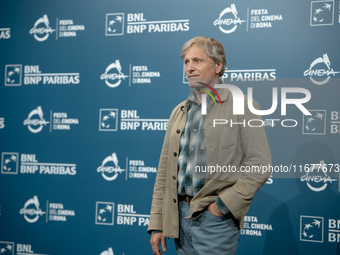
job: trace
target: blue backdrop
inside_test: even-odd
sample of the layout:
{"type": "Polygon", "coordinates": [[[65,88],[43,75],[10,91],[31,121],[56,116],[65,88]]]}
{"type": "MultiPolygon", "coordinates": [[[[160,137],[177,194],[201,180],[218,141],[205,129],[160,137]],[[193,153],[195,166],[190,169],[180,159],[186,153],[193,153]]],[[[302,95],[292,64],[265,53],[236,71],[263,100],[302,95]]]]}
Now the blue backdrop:
{"type": "MultiPolygon", "coordinates": [[[[188,96],[190,92],[179,53],[185,41],[200,35],[212,37],[224,44],[228,63],[224,78],[247,93],[247,87],[252,87],[254,96],[263,109],[270,109],[272,102],[272,88],[278,87],[278,106],[275,112],[263,117],[272,156],[274,173],[257,195],[245,219],[245,229],[241,231],[238,254],[340,254],[340,199],[339,166],[340,106],[338,96],[340,92],[340,57],[339,44],[340,14],[339,1],[220,1],[125,1],[63,1],[2,1],[0,12],[0,129],[1,172],[0,177],[0,255],[45,254],[91,254],[96,255],[131,254],[152,254],[147,230],[153,188],[162,144],[171,110],[188,96]],[[281,114],[282,88],[304,88],[310,92],[311,98],[304,106],[312,115],[307,117],[296,106],[288,105],[286,115],[281,114]]],[[[288,93],[287,98],[303,98],[303,93],[288,93]]],[[[169,240],[169,254],[175,254],[173,242],[169,240]]]]}

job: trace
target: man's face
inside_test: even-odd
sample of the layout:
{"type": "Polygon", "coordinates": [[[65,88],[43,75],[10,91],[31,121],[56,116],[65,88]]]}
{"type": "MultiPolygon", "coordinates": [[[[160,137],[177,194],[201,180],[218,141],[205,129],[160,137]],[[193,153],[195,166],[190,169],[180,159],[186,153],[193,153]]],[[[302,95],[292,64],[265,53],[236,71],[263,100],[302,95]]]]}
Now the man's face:
{"type": "Polygon", "coordinates": [[[202,48],[196,45],[192,45],[186,53],[184,58],[185,70],[186,75],[189,82],[189,87],[197,87],[196,81],[198,81],[213,85],[214,84],[218,83],[219,75],[220,70],[221,72],[222,66],[222,62],[218,63],[214,63],[214,61],[206,54],[202,48]]]}

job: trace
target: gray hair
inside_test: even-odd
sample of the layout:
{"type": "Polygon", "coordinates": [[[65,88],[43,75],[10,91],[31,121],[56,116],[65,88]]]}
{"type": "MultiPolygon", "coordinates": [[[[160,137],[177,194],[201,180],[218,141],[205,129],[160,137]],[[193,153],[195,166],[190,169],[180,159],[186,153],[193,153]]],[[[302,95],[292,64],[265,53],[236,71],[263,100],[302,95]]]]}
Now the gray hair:
{"type": "Polygon", "coordinates": [[[185,56],[185,55],[189,48],[195,44],[196,45],[202,48],[207,56],[208,56],[216,63],[222,62],[223,66],[219,74],[220,77],[223,76],[227,62],[223,45],[218,41],[215,40],[215,39],[203,36],[200,36],[193,38],[186,42],[182,47],[180,55],[183,60],[185,56]]]}

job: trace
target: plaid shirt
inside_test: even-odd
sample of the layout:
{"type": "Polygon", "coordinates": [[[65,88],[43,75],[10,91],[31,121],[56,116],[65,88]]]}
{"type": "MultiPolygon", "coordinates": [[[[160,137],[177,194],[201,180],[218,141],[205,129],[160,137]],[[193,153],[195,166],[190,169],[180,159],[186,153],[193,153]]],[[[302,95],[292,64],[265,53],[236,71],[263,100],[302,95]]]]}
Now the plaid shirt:
{"type": "MultiPolygon", "coordinates": [[[[196,171],[196,165],[198,169],[204,169],[207,165],[205,134],[205,115],[201,115],[201,104],[198,104],[194,92],[192,92],[189,98],[188,117],[185,127],[182,132],[179,149],[178,168],[179,169],[178,176],[178,194],[193,196],[197,194],[200,189],[204,186],[208,172],[196,171]]],[[[207,108],[212,101],[211,97],[207,97],[207,108]]]]}

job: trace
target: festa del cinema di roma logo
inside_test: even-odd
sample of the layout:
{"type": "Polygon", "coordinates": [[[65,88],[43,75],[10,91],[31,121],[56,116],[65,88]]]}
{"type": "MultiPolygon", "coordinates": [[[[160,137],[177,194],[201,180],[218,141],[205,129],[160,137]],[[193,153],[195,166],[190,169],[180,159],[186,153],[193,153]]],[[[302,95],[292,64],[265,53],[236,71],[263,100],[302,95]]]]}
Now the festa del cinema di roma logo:
{"type": "Polygon", "coordinates": [[[40,42],[45,41],[49,36],[51,34],[56,30],[54,29],[52,29],[49,25],[49,20],[47,15],[45,14],[35,22],[34,26],[30,31],[29,33],[33,35],[36,40],[40,42]]]}
{"type": "Polygon", "coordinates": [[[331,63],[329,59],[328,54],[323,54],[323,56],[321,57],[316,58],[310,65],[309,69],[305,70],[304,75],[305,76],[309,76],[311,81],[315,84],[318,85],[323,85],[327,83],[330,80],[331,76],[335,76],[336,74],[340,73],[339,71],[334,71],[334,69],[330,67],[331,63]],[[315,79],[319,78],[318,79],[318,80],[315,79]]]}
{"type": "Polygon", "coordinates": [[[27,119],[25,120],[24,121],[24,125],[27,125],[28,129],[33,133],[37,133],[41,131],[42,130],[44,126],[45,126],[50,123],[44,119],[43,116],[44,115],[42,110],[41,106],[38,106],[37,109],[32,110],[29,114],[27,119]],[[37,118],[33,118],[36,114],[39,117],[37,118]]]}
{"type": "Polygon", "coordinates": [[[120,168],[118,164],[118,159],[116,153],[111,153],[113,154],[105,158],[102,162],[101,167],[100,165],[97,169],[97,172],[101,172],[102,177],[106,180],[109,181],[115,180],[117,178],[118,174],[124,172],[125,170],[120,168]],[[108,175],[112,175],[111,174],[113,173],[112,177],[108,175]]]}
{"type": "Polygon", "coordinates": [[[39,218],[41,216],[47,212],[43,212],[39,207],[40,207],[40,204],[37,196],[32,196],[34,197],[28,200],[27,201],[24,206],[20,211],[20,214],[22,214],[27,222],[32,223],[36,222],[39,218]]]}
{"type": "MultiPolygon", "coordinates": [[[[315,192],[320,192],[324,190],[325,190],[329,183],[331,184],[334,182],[338,181],[338,180],[334,178],[330,178],[332,177],[326,173],[328,173],[327,164],[325,164],[324,160],[320,160],[319,164],[312,164],[309,168],[306,174],[304,175],[300,178],[301,182],[306,182],[307,187],[311,190],[315,192]]],[[[335,168],[334,172],[336,172],[336,165],[335,168]]]]}
{"type": "MultiPolygon", "coordinates": [[[[294,104],[301,110],[304,115],[312,115],[302,104],[307,102],[311,99],[311,94],[308,89],[293,87],[281,87],[281,115],[286,115],[286,108],[287,104],[294,104]],[[305,98],[291,99],[286,98],[287,93],[301,93],[305,95],[305,98]]],[[[215,84],[215,88],[225,88],[229,89],[232,94],[233,98],[233,115],[244,115],[244,98],[242,90],[237,87],[237,86],[229,84],[215,84]]],[[[278,102],[277,97],[278,97],[277,88],[275,87],[272,88],[272,100],[273,102],[271,108],[266,110],[261,110],[255,109],[252,103],[253,99],[252,92],[252,88],[248,86],[248,105],[249,109],[253,114],[260,115],[267,115],[271,114],[276,110],[278,102]]],[[[210,97],[211,97],[216,105],[217,105],[216,101],[211,93],[207,90],[203,88],[198,88],[205,91],[207,94],[201,94],[202,106],[201,111],[202,115],[206,115],[207,109],[207,101],[206,97],[208,93],[210,97]]],[[[222,105],[221,99],[216,90],[207,84],[200,82],[196,82],[205,86],[210,89],[215,93],[219,100],[221,105],[222,105]]],[[[225,120],[219,119],[215,119],[213,124],[226,124],[225,120]]],[[[263,120],[261,126],[264,126],[263,120]]]]}
{"type": "Polygon", "coordinates": [[[129,76],[124,74],[122,71],[122,68],[119,59],[118,59],[113,63],[112,63],[106,68],[105,73],[101,75],[100,79],[103,80],[105,80],[105,82],[110,88],[114,88],[120,85],[123,78],[124,81],[126,77],[127,79],[129,76]],[[117,70],[116,71],[116,72],[113,71],[117,70]]]}
{"type": "Polygon", "coordinates": [[[220,13],[219,18],[214,21],[214,26],[217,26],[218,24],[220,31],[226,34],[229,34],[233,32],[237,29],[238,24],[241,25],[246,20],[240,20],[240,19],[237,15],[238,13],[235,4],[231,4],[231,6],[226,8],[220,13]],[[229,29],[222,28],[225,27],[229,29]]]}
{"type": "Polygon", "coordinates": [[[50,123],[50,132],[53,130],[71,130],[70,126],[79,124],[79,120],[76,118],[69,118],[66,112],[53,112],[53,114],[51,110],[50,119],[52,121],[45,121],[43,111],[41,106],[38,106],[37,108],[31,111],[28,115],[27,119],[24,120],[23,125],[28,127],[27,128],[33,133],[39,133],[43,128],[45,126],[50,123]],[[52,124],[53,121],[53,126],[52,124]]]}

